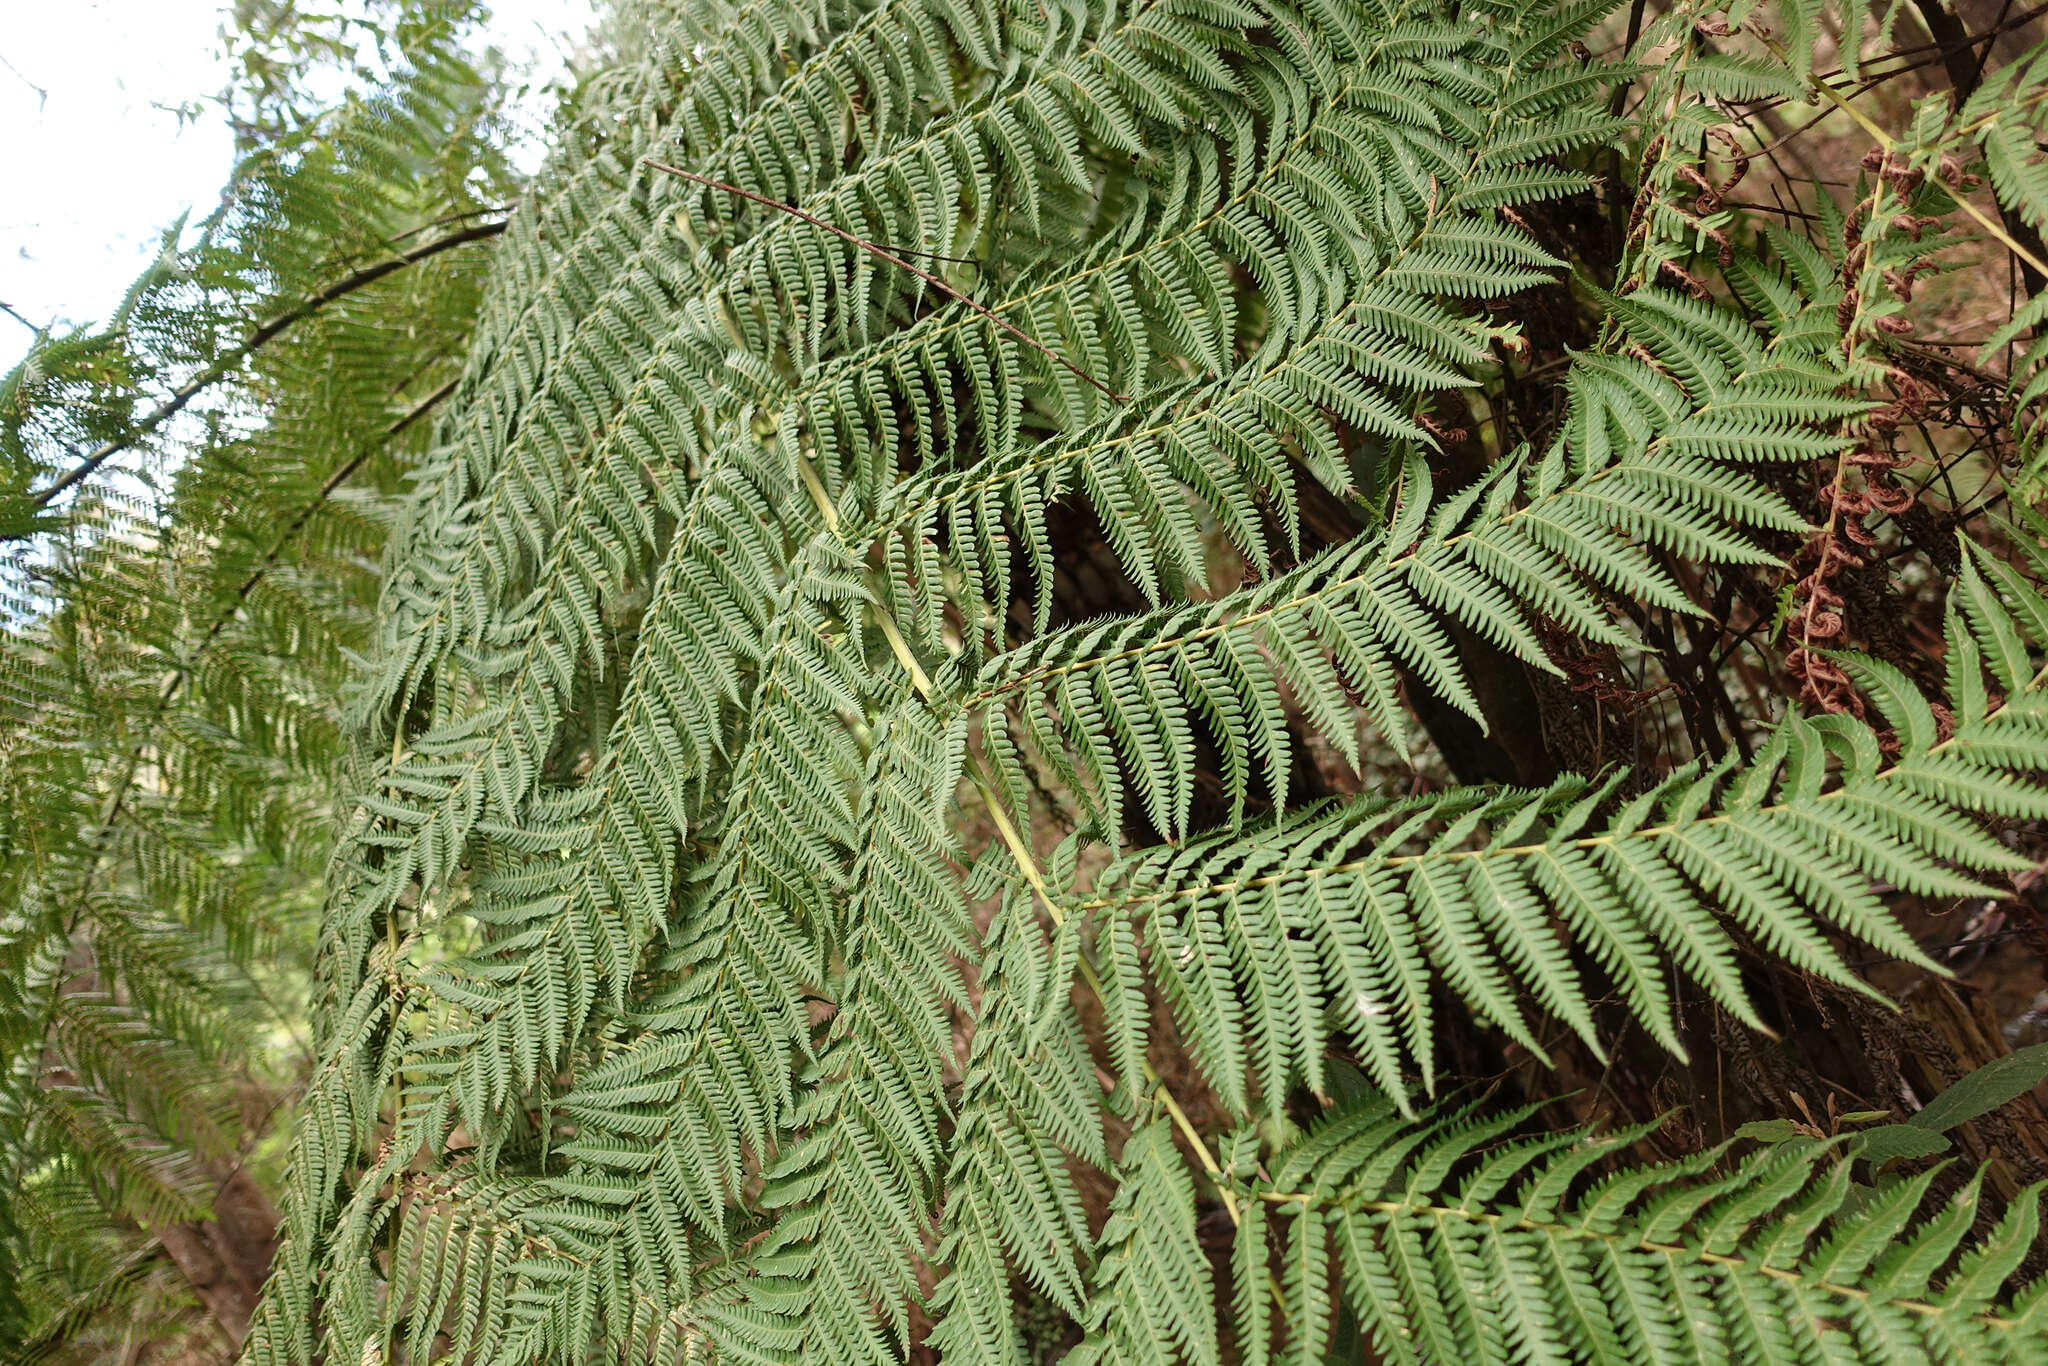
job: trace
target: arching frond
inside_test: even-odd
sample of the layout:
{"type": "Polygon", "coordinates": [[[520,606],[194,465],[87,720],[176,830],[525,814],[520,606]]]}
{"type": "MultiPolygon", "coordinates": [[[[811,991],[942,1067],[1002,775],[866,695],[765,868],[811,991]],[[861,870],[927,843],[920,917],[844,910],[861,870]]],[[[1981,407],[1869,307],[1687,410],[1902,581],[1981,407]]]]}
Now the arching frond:
{"type": "MultiPolygon", "coordinates": [[[[1345,801],[1244,836],[1152,852],[1115,869],[1085,904],[1103,917],[1132,918],[1131,932],[1097,930],[1118,971],[1155,974],[1220,1092],[1245,1107],[1247,1077],[1271,1105],[1297,1080],[1324,1090],[1326,1046],[1342,1040],[1389,1096],[1405,1097],[1411,1066],[1432,1086],[1437,984],[1540,1055],[1531,1007],[1564,1022],[1598,1050],[1591,1000],[1613,991],[1649,1033],[1676,1050],[1669,980],[1681,972],[1725,1010],[1753,1022],[1731,931],[1809,972],[1867,991],[1830,942],[1839,932],[1902,959],[1931,966],[1872,889],[1876,883],[1926,895],[1987,895],[1986,888],[1958,869],[2016,869],[2022,862],[1971,822],[1978,813],[2039,818],[2042,795],[2018,779],[2041,763],[2048,694],[2030,671],[2001,706],[1963,719],[1939,741],[1925,699],[1886,666],[1856,661],[1898,721],[1901,753],[1887,764],[1873,730],[1847,717],[1787,718],[1750,763],[1680,772],[1625,801],[1614,784],[1568,778],[1540,793],[1465,788],[1437,797],[1345,801]]],[[[1951,644],[1971,651],[1960,628],[1951,644]]]]}
{"type": "MultiPolygon", "coordinates": [[[[1840,1356],[1873,1364],[1941,1359],[2029,1360],[2041,1341],[2038,1281],[2006,1294],[2039,1225],[2039,1188],[2027,1188],[2001,1214],[1984,1208],[1982,1171],[1947,1200],[1929,1201],[1935,1171],[1874,1190],[1855,1181],[1841,1147],[1806,1139],[1773,1146],[1715,1171],[1716,1153],[1599,1176],[1599,1164],[1633,1136],[1569,1132],[1532,1139],[1507,1138],[1516,1118],[1445,1115],[1420,1124],[1369,1104],[1330,1117],[1244,1198],[1271,1203],[1270,1223],[1290,1226],[1299,1255],[1341,1275],[1353,1309],[1381,1355],[1399,1362],[1474,1362],[1498,1359],[1815,1361],[1840,1356]]],[[[1321,1310],[1303,1279],[1286,1287],[1277,1307],[1300,1322],[1321,1310]]],[[[1264,1237],[1261,1221],[1247,1221],[1239,1237],[1264,1237]]]]}

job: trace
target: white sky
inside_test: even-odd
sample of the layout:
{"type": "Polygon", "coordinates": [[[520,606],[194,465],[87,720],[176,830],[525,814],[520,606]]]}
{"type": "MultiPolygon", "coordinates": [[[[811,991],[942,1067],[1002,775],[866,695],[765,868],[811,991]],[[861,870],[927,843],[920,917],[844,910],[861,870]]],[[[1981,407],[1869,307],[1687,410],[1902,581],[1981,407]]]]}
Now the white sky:
{"type": "MultiPolygon", "coordinates": [[[[218,50],[222,0],[4,0],[0,28],[0,300],[35,322],[87,323],[107,315],[155,249],[162,230],[189,208],[200,218],[213,206],[231,168],[232,144],[228,130],[208,113],[183,128],[170,109],[219,92],[226,80],[218,50]]],[[[515,58],[531,61],[542,85],[592,23],[592,0],[495,0],[487,37],[515,58]]],[[[31,335],[25,327],[0,315],[0,373],[19,360],[31,335]]]]}

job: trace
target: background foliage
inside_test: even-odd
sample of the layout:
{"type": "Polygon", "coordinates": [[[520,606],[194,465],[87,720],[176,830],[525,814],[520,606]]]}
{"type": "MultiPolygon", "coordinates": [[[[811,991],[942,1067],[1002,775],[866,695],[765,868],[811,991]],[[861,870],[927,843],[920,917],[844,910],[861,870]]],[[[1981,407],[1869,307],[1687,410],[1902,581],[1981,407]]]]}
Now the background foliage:
{"type": "Polygon", "coordinates": [[[0,1056],[7,1064],[0,1142],[9,1170],[0,1278],[18,1348],[102,1359],[238,1345],[273,1248],[284,1129],[313,1052],[305,999],[343,735],[331,702],[367,632],[388,500],[418,453],[474,319],[485,260],[476,247],[512,193],[496,78],[469,65],[462,6],[375,10],[379,47],[363,49],[359,29],[304,13],[252,11],[242,32],[247,82],[227,99],[244,152],[235,180],[208,221],[177,236],[103,327],[43,336],[0,389],[10,545],[0,846],[8,912],[0,937],[0,1056]],[[386,74],[335,107],[310,93],[343,50],[386,74]],[[398,252],[417,262],[384,274],[398,252]]]}
{"type": "Polygon", "coordinates": [[[8,1321],[21,1354],[234,1350],[252,1361],[904,1360],[1924,1361],[2043,1352],[2037,1195],[2048,1123],[2022,1094],[2040,1074],[1943,979],[2005,924],[2036,953],[2048,721],[2040,432],[2044,62],[2026,14],[1914,7],[1303,0],[752,0],[617,7],[538,178],[516,188],[498,150],[497,85],[461,58],[462,11],[393,10],[372,96],[315,109],[290,63],[331,43],[288,8],[246,14],[245,173],[196,249],[168,257],[104,331],[45,339],[5,388],[9,586],[4,1024],[8,1321]]]}

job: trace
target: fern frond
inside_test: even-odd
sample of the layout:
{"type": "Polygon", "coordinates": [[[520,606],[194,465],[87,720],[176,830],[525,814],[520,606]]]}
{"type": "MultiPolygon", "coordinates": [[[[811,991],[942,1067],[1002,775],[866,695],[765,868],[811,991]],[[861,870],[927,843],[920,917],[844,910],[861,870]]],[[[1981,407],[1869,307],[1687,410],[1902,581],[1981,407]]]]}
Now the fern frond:
{"type": "Polygon", "coordinates": [[[939,1321],[931,1342],[944,1356],[1017,1363],[1024,1359],[1011,1308],[1009,1265],[1017,1266],[1032,1286],[1078,1321],[1086,1299],[1080,1251],[1088,1243],[1086,1223],[1066,1152],[1099,1167],[1107,1166],[1095,1078],[1068,987],[1080,941],[1071,929],[1048,942],[1032,916],[1029,897],[1010,896],[981,942],[981,1000],[946,1176],[938,1259],[952,1269],[931,1300],[939,1321]]]}
{"type": "Polygon", "coordinates": [[[1531,1005],[1567,1024],[1599,1052],[1590,1001],[1609,993],[1587,982],[1565,947],[1580,944],[1634,1017],[1667,1047],[1679,1052],[1667,979],[1680,971],[1727,1011],[1754,1024],[1727,920],[1769,953],[1858,991],[1869,990],[1843,963],[1827,937],[1837,931],[1906,961],[1932,966],[1871,889],[1879,882],[1924,895],[1987,895],[1957,868],[2014,869],[2015,857],[1971,822],[1978,812],[2030,817],[2044,808],[2039,794],[2013,778],[2042,764],[2048,692],[2029,674],[1999,708],[1977,711],[1939,741],[1927,702],[1887,665],[1850,660],[1900,726],[1901,755],[1885,764],[1875,732],[1848,717],[1787,718],[1747,766],[1680,771],[1601,820],[1616,787],[1569,777],[1541,793],[1464,788],[1439,797],[1350,801],[1248,834],[1135,856],[1113,870],[1081,906],[1103,919],[1131,917],[1132,932],[1097,931],[1100,945],[1158,979],[1219,1093],[1248,1108],[1247,1075],[1269,1105],[1298,1079],[1322,1090],[1327,1043],[1344,1040],[1387,1095],[1406,1097],[1411,1066],[1433,1090],[1434,988],[1440,981],[1476,1012],[1541,1056],[1531,1005]]]}
{"type": "MultiPolygon", "coordinates": [[[[1534,1139],[1507,1139],[1514,1120],[1442,1114],[1419,1123],[1369,1103],[1332,1115],[1275,1167],[1273,1180],[1244,1192],[1318,1228],[1305,1256],[1340,1267],[1351,1305],[1379,1351],[1393,1361],[1586,1360],[1920,1361],[1934,1359],[2032,1360],[2044,1333],[2035,1285],[2003,1295],[2038,1229],[2039,1187],[2023,1190],[1999,1218],[1981,1207],[1982,1171],[1916,1227],[1909,1222],[1926,1199],[1935,1171],[1872,1191],[1851,1180],[1851,1163],[1837,1145],[1802,1139],[1771,1147],[1714,1171],[1718,1152],[1596,1177],[1597,1165],[1635,1137],[1574,1132],[1534,1139]]],[[[1302,1315],[1320,1308],[1291,1287],[1280,1308],[1302,1315]]]]}
{"type": "MultiPolygon", "coordinates": [[[[1840,445],[1805,426],[1811,405],[1830,401],[1773,377],[1733,375],[1709,352],[1694,356],[1695,383],[1710,396],[1694,405],[1682,390],[1640,360],[1606,357],[1574,376],[1577,407],[1563,437],[1541,461],[1512,460],[1454,498],[1435,501],[1420,460],[1410,460],[1389,528],[1326,553],[1300,570],[1209,604],[1071,628],[990,662],[969,701],[992,735],[1008,735],[997,709],[1013,712],[1030,749],[1064,776],[1115,837],[1126,786],[1136,787],[1154,827],[1170,835],[1186,830],[1197,717],[1221,749],[1232,812],[1243,810],[1256,760],[1276,804],[1285,801],[1288,755],[1281,689],[1354,764],[1358,754],[1350,697],[1357,694],[1382,737],[1405,755],[1407,724],[1399,692],[1404,668],[1440,697],[1481,719],[1438,613],[1538,668],[1552,667],[1534,632],[1532,610],[1592,640],[1626,643],[1599,598],[1602,593],[1693,611],[1650,548],[1706,562],[1761,563],[1770,557],[1736,528],[1793,529],[1802,523],[1766,484],[1721,462],[1738,448],[1744,459],[1789,459],[1840,445]]],[[[1020,762],[1016,750],[999,741],[991,751],[1000,769],[1020,762]]],[[[1768,357],[1751,351],[1742,360],[1763,370],[1768,357]]]]}
{"type": "Polygon", "coordinates": [[[806,1359],[897,1361],[910,1342],[906,1307],[917,1299],[916,1268],[910,1257],[929,1233],[929,1212],[952,1116],[943,1095],[954,1049],[946,1009],[967,1007],[952,959],[969,951],[968,917],[956,883],[941,860],[953,841],[943,821],[945,799],[957,780],[958,753],[914,698],[885,713],[867,767],[864,813],[848,903],[847,972],[837,985],[835,1013],[816,1058],[801,1078],[814,1089],[792,1121],[807,1134],[789,1145],[764,1172],[760,1207],[778,1222],[760,1251],[761,1264],[800,1283],[809,1302],[796,1351],[806,1359]]]}
{"type": "Polygon", "coordinates": [[[1213,1366],[1221,1360],[1215,1341],[1214,1289],[1210,1267],[1196,1235],[1192,1180],[1173,1143],[1171,1122],[1162,1114],[1134,1131],[1125,1142],[1119,1165],[1121,1179],[1100,1239],[1094,1290],[1083,1324],[1089,1335],[1067,1360],[1082,1362],[1168,1362],[1178,1360],[1213,1366]]]}

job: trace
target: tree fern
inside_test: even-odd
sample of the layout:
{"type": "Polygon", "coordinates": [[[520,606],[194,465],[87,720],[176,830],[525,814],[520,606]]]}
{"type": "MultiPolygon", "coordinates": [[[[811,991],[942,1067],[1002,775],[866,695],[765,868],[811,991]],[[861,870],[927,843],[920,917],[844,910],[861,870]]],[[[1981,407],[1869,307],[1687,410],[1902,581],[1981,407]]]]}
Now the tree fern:
{"type": "MultiPolygon", "coordinates": [[[[1559,262],[1501,210],[1583,186],[1553,160],[1611,134],[1603,76],[1550,65],[1598,10],[1450,24],[1363,7],[1294,13],[1168,6],[979,15],[888,6],[778,33],[791,55],[770,82],[744,39],[626,94],[628,140],[570,152],[557,217],[509,243],[526,303],[499,307],[393,556],[382,650],[355,712],[390,759],[368,769],[338,867],[329,1055],[264,1353],[303,1353],[316,1285],[327,1351],[436,1331],[520,1359],[682,1333],[732,1351],[886,1361],[908,1349],[925,1240],[955,1264],[931,1302],[950,1352],[1014,1355],[1010,1264],[1087,1332],[1083,1355],[1221,1350],[1174,1124],[1187,1118],[1145,1059],[1150,978],[1226,1111],[1270,1117],[1347,1050],[1398,1107],[1432,1083],[1437,982],[1534,1049],[1532,1007],[1601,1044],[1561,923],[1649,1030],[1674,1048],[1667,963],[1754,1023],[1730,934],[1848,984],[1831,931],[1917,958],[1866,880],[1937,893],[1978,890],[1951,862],[2011,866],[1963,817],[1999,807],[1988,777],[2034,763],[2034,712],[2009,614],[1973,569],[1971,623],[2000,649],[2008,696],[1939,740],[1921,733],[1918,690],[1879,664],[1857,665],[1904,719],[1895,762],[1859,721],[1787,717],[1747,762],[1683,767],[1624,800],[1620,779],[1562,778],[1544,790],[1347,801],[1280,818],[1302,723],[1361,764],[1358,718],[1403,756],[1416,688],[1485,722],[1460,639],[1556,672],[1544,631],[1632,649],[1609,604],[1697,610],[1673,566],[1772,566],[1803,521],[1764,467],[1844,456],[1843,426],[1867,411],[1826,330],[1770,331],[1653,285],[1603,300],[1607,333],[1568,373],[1559,434],[1441,495],[1418,398],[1478,382],[1512,332],[1456,304],[1542,283],[1559,262]],[[431,1237],[395,1179],[416,1152],[447,1153],[436,1229],[505,1221],[553,1252],[437,1260],[432,1293],[379,1298],[376,1245],[431,1237]],[[1162,851],[1132,850],[1086,886],[1071,840],[1048,874],[1025,839],[1040,783],[1057,783],[1096,838],[1126,845],[1132,813],[1170,840],[1192,835],[1198,743],[1221,756],[1227,829],[1162,851]],[[1109,1162],[1069,988],[1103,996],[1118,1105],[1142,1110],[1092,1259],[1064,1153],[1109,1162]],[[1053,628],[1055,505],[1085,501],[1149,613],[1053,628]],[[1007,837],[976,879],[1024,878],[986,937],[971,936],[945,819],[964,778],[1007,837]],[[1353,499],[1379,526],[1300,563],[1299,473],[1353,499]],[[482,934],[397,981],[413,1025],[376,1003],[418,928],[457,945],[424,911],[454,897],[482,934]],[[327,1172],[391,1086],[393,1136],[330,1213],[327,1172]],[[974,1045],[956,1060],[945,1013],[969,1009],[952,958],[977,962],[974,1045]],[[1270,578],[1212,588],[1213,534],[1270,578]],[[887,261],[932,258],[954,296],[887,261]],[[579,253],[609,262],[597,288],[572,278],[579,253]],[[907,31],[911,60],[883,68],[875,55],[907,31]]],[[[1338,1297],[1318,1253],[1327,1215],[1290,1211],[1286,1275],[1313,1345],[1338,1297]]],[[[1829,308],[1822,283],[1747,263],[1733,278],[1791,320],[1829,308]]]]}
{"type": "MultiPolygon", "coordinates": [[[[2031,1159],[1970,1138],[1971,1170],[1903,1159],[1811,1109],[1800,1076],[1909,1111],[1928,1090],[1878,1046],[1862,1091],[1828,1074],[1802,1010],[1867,1040],[1895,973],[1945,970],[1899,911],[1997,895],[2041,861],[2048,627],[2038,490],[2000,463],[2033,398],[2033,352],[1968,369],[1916,340],[1915,284],[2032,219],[2034,58],[1909,114],[1827,73],[1826,33],[1853,82],[1898,14],[1804,4],[1612,14],[1607,3],[1414,5],[1374,0],[761,0],[620,8],[479,288],[451,269],[422,346],[369,343],[381,294],[334,316],[350,397],[300,413],[308,372],[283,373],[262,451],[325,435],[384,492],[259,536],[286,493],[216,457],[192,463],[185,509],[224,489],[250,511],[132,547],[97,465],[64,476],[55,445],[108,422],[52,390],[31,403],[6,523],[87,563],[20,636],[16,776],[52,787],[23,838],[7,1006],[72,1061],[17,1092],[77,1152],[17,1203],[42,1228],[83,1197],[154,1229],[203,1217],[205,1155],[231,1148],[198,999],[228,989],[267,909],[304,907],[316,863],[326,881],[309,1002],[318,1053],[295,1104],[275,1266],[245,1348],[250,1361],[1324,1361],[1724,1361],[1918,1360],[2041,1355],[2031,1159]],[[1844,106],[1878,149],[1852,185],[1795,182],[1746,119],[1809,97],[1844,106]],[[1687,1073],[1709,1047],[1734,1060],[1741,1112],[1713,1114],[1687,1073]],[[61,991],[84,926],[120,989],[61,991]],[[120,684],[119,722],[98,725],[68,672],[120,684]],[[1752,173],[1789,200],[1776,223],[1730,196],[1752,173]],[[214,939],[154,933],[153,898],[214,939]],[[1796,1124],[1802,1137],[1753,1152],[1729,1143],[1796,1124]]],[[[138,1285],[133,1241],[107,1237],[51,1275],[138,1285]]],[[[1910,1018],[1900,1030],[1930,1074],[1958,1072],[1910,1018]]],[[[79,1323],[100,1301],[47,1294],[42,1322],[79,1323]]]]}

